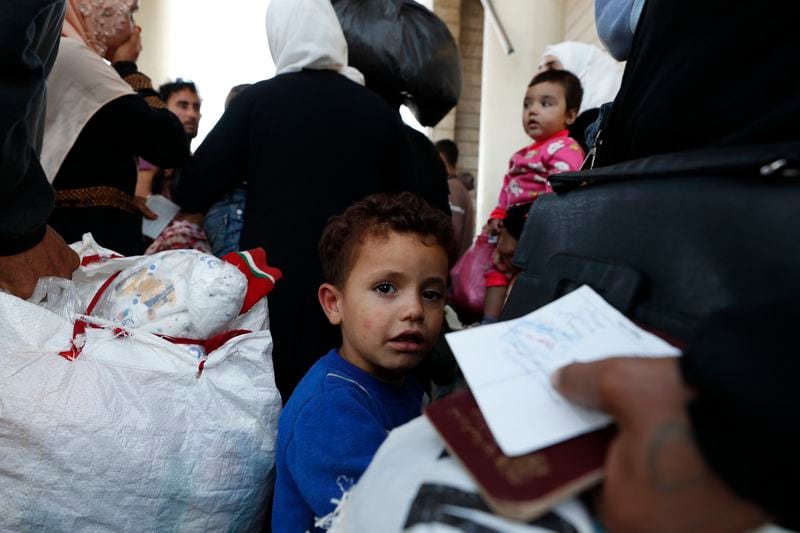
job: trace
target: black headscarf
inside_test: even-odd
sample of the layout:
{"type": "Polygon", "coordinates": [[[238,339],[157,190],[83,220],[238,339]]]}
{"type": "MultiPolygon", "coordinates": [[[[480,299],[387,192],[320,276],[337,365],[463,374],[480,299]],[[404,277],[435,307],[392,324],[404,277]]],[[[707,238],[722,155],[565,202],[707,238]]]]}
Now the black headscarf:
{"type": "Polygon", "coordinates": [[[800,4],[790,0],[765,0],[756,4],[739,0],[648,0],[640,21],[615,107],[601,136],[603,145],[598,149],[597,165],[606,165],[652,155],[701,148],[736,146],[796,140],[800,137],[800,34],[797,27],[800,4]]]}

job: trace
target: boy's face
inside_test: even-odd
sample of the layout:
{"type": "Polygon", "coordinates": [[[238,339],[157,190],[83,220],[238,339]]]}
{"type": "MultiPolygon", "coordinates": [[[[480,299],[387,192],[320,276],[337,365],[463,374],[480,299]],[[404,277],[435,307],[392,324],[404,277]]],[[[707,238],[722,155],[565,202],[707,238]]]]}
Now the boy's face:
{"type": "Polygon", "coordinates": [[[542,82],[528,88],[523,103],[522,121],[524,130],[528,136],[537,141],[542,141],[564,129],[575,121],[577,110],[567,110],[564,87],[559,84],[551,82],[542,82]]]}
{"type": "Polygon", "coordinates": [[[436,244],[426,245],[418,235],[390,232],[386,238],[368,236],[357,251],[357,258],[343,287],[339,289],[329,284],[323,284],[319,291],[320,303],[332,324],[341,325],[343,342],[340,353],[344,359],[380,379],[393,380],[402,377],[404,370],[414,367],[432,349],[441,329],[448,271],[448,259],[444,250],[436,244]]]}

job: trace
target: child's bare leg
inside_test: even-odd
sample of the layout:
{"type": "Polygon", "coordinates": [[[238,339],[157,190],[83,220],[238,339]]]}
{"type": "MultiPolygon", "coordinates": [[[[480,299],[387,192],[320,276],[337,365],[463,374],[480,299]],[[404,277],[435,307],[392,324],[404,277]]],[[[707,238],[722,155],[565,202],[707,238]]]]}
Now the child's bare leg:
{"type": "Polygon", "coordinates": [[[484,322],[487,318],[491,321],[496,321],[499,317],[502,310],[507,289],[507,286],[492,286],[486,288],[484,307],[484,322]]]}

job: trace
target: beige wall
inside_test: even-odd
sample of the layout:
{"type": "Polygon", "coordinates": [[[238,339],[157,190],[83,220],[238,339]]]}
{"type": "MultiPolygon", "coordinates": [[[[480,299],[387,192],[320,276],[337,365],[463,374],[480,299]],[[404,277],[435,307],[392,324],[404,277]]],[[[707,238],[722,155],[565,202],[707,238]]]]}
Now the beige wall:
{"type": "Polygon", "coordinates": [[[604,48],[598,37],[596,29],[594,11],[594,0],[566,0],[566,6],[564,40],[584,42],[594,44],[602,49],[604,48]]]}
{"type": "MultiPolygon", "coordinates": [[[[433,6],[434,13],[446,24],[461,52],[461,12],[462,0],[436,0],[433,6]]],[[[455,139],[456,129],[456,118],[458,111],[458,106],[448,113],[431,131],[431,137],[433,141],[437,141],[441,139],[455,139]]]]}
{"type": "Polygon", "coordinates": [[[461,49],[463,61],[463,77],[464,85],[456,119],[455,140],[458,144],[460,151],[459,166],[461,171],[478,176],[479,146],[481,113],[483,49],[484,45],[484,12],[479,0],[462,0],[461,49]]]}
{"type": "Polygon", "coordinates": [[[456,108],[433,129],[432,136],[434,141],[446,138],[453,139],[459,146],[460,154],[458,166],[460,171],[467,172],[477,176],[478,170],[479,135],[480,129],[484,15],[480,0],[437,0],[434,5],[436,14],[446,23],[459,46],[463,70],[463,84],[461,97],[456,108]]]}
{"type": "Polygon", "coordinates": [[[521,120],[521,105],[525,90],[538,64],[544,46],[563,40],[564,34],[566,7],[564,0],[495,0],[494,5],[515,51],[509,56],[501,47],[487,16],[484,31],[483,81],[481,102],[480,137],[477,206],[479,224],[487,219],[490,211],[495,206],[509,158],[514,151],[531,142],[522,129],[521,120]]]}
{"type": "Polygon", "coordinates": [[[169,0],[141,0],[139,10],[135,16],[136,23],[142,27],[142,38],[143,48],[138,61],[138,65],[141,71],[150,77],[156,87],[169,78],[166,56],[163,52],[166,48],[167,44],[168,21],[169,17],[168,4],[169,0]]]}

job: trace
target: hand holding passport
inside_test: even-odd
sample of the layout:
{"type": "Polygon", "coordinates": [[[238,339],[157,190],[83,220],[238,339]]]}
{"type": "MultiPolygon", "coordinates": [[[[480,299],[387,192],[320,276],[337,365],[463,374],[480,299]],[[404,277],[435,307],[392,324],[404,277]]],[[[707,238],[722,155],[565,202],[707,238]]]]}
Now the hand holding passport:
{"type": "MultiPolygon", "coordinates": [[[[614,431],[607,427],[612,419],[599,412],[578,407],[566,401],[551,385],[550,376],[556,369],[575,361],[593,361],[616,355],[675,356],[678,350],[634,325],[586,286],[553,303],[519,319],[448,335],[449,342],[475,397],[467,391],[433,404],[426,413],[453,453],[477,481],[487,501],[499,514],[527,521],[546,511],[556,503],[585,489],[600,480],[608,446],[614,431]]],[[[581,386],[568,390],[580,399],[581,386]]],[[[605,407],[601,402],[583,402],[591,407],[605,407]]],[[[567,377],[576,375],[570,370],[567,377]]]]}

